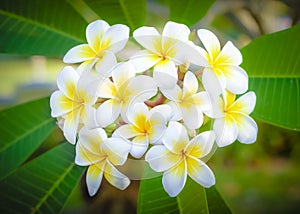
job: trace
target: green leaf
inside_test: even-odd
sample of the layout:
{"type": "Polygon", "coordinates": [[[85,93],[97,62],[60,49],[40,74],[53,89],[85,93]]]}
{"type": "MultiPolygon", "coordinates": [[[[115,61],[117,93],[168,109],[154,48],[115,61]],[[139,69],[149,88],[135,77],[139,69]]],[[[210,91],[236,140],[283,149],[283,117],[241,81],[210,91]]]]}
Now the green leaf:
{"type": "Polygon", "coordinates": [[[300,32],[300,25],[296,26],[283,31],[259,37],[241,50],[242,52],[244,60],[241,66],[246,70],[250,77],[249,80],[249,89],[255,92],[257,96],[257,102],[253,116],[256,118],[275,125],[291,129],[300,131],[300,56],[299,52],[300,48],[300,42],[299,38],[300,32]]]}
{"type": "Polygon", "coordinates": [[[115,24],[121,23],[127,25],[133,30],[143,25],[144,25],[146,17],[146,0],[104,0],[99,1],[97,0],[84,0],[90,7],[93,10],[98,14],[100,18],[106,20],[110,25],[115,24]]]}
{"type": "Polygon", "coordinates": [[[72,47],[85,41],[85,30],[87,23],[67,2],[60,0],[2,0],[0,6],[0,52],[5,53],[32,55],[57,56],[62,56],[72,47]]]}
{"type": "Polygon", "coordinates": [[[37,100],[4,110],[0,111],[0,119],[1,123],[0,130],[1,135],[0,140],[0,180],[6,176],[27,159],[31,155],[53,130],[56,126],[55,120],[50,115],[49,98],[42,98],[44,99],[37,100]]]}
{"type": "Polygon", "coordinates": [[[59,145],[29,162],[8,177],[4,180],[0,182],[0,213],[59,213],[63,207],[72,191],[80,179],[85,168],[75,165],[74,160],[75,149],[71,144],[64,142],[63,144],[59,145]]]}
{"type": "Polygon", "coordinates": [[[138,213],[148,214],[157,213],[172,213],[176,214],[195,213],[209,213],[213,214],[220,213],[222,214],[231,213],[230,209],[227,206],[214,186],[208,189],[203,187],[188,177],[187,182],[182,192],[178,196],[173,198],[169,196],[164,190],[162,184],[162,177],[160,176],[150,179],[142,180],[140,184],[140,188],[138,200],[138,213]]]}
{"type": "Polygon", "coordinates": [[[170,19],[173,21],[186,24],[186,25],[191,26],[195,24],[204,17],[207,12],[213,4],[216,1],[212,0],[207,0],[203,1],[197,0],[184,0],[186,1],[178,0],[171,0],[169,1],[170,9],[170,19]]]}

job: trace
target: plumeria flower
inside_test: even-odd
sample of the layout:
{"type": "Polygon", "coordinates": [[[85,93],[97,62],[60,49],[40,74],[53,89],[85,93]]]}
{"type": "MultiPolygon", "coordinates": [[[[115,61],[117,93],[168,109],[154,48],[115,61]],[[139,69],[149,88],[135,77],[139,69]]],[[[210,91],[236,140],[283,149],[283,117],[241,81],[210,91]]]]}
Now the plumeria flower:
{"type": "Polygon", "coordinates": [[[188,57],[193,53],[193,49],[189,40],[188,40],[190,32],[189,28],[187,26],[173,22],[167,22],[163,30],[162,35],[160,35],[156,29],[152,27],[141,27],[137,29],[133,32],[133,36],[138,43],[143,46],[147,50],[141,50],[131,57],[130,61],[135,65],[137,72],[142,72],[154,66],[154,72],[153,76],[159,87],[168,88],[172,88],[176,83],[178,79],[177,70],[177,65],[184,64],[188,61],[188,57]]]}
{"type": "Polygon", "coordinates": [[[248,87],[248,76],[246,72],[239,66],[242,62],[242,56],[239,50],[229,41],[227,42],[221,50],[220,44],[218,39],[211,31],[204,29],[198,29],[197,33],[206,50],[206,51],[199,46],[198,49],[202,55],[201,62],[203,57],[207,60],[205,63],[200,65],[205,67],[203,75],[203,85],[209,85],[210,83],[209,79],[212,74],[218,79],[222,89],[226,89],[235,94],[241,94],[247,91],[248,87]]]}
{"type": "Polygon", "coordinates": [[[172,197],[177,196],[182,190],[185,184],[188,175],[196,182],[205,187],[209,187],[215,184],[215,178],[213,173],[210,169],[200,158],[202,158],[209,154],[212,148],[214,141],[214,133],[211,131],[204,132],[198,135],[191,140],[189,139],[186,128],[181,124],[171,120],[164,136],[163,143],[165,145],[156,145],[150,148],[146,155],[145,159],[153,170],[159,172],[164,172],[162,180],[163,186],[166,192],[172,197]]]}
{"type": "Polygon", "coordinates": [[[154,144],[158,142],[162,137],[166,129],[166,123],[170,120],[172,110],[170,106],[166,105],[160,105],[155,107],[149,110],[145,103],[137,103],[128,110],[127,116],[129,123],[121,126],[114,132],[113,136],[119,136],[124,138],[129,139],[133,138],[131,142],[132,145],[130,153],[133,157],[137,158],[141,158],[144,154],[148,148],[149,143],[154,144]]]}
{"type": "Polygon", "coordinates": [[[91,107],[96,103],[97,97],[95,92],[98,86],[98,82],[96,83],[91,80],[91,76],[87,75],[80,77],[79,76],[75,69],[69,66],[65,66],[62,70],[58,76],[57,81],[57,85],[59,90],[55,91],[51,96],[50,101],[51,113],[52,117],[59,117],[59,124],[63,131],[65,137],[70,143],[75,144],[76,140],[77,133],[80,125],[86,123],[88,119],[88,112],[91,107]]]}
{"type": "Polygon", "coordinates": [[[258,128],[256,123],[249,115],[254,109],[256,101],[256,96],[254,92],[249,92],[243,95],[236,100],[236,96],[228,91],[226,91],[223,95],[217,99],[214,99],[213,108],[210,113],[207,112],[211,118],[215,118],[213,129],[215,131],[217,144],[221,147],[228,145],[234,142],[236,139],[242,143],[246,144],[250,144],[256,141],[257,133],[258,128]]]}
{"type": "Polygon", "coordinates": [[[118,188],[123,190],[130,184],[130,180],[123,174],[116,169],[115,165],[119,166],[124,164],[126,161],[130,147],[128,143],[120,138],[107,138],[106,132],[102,128],[92,129],[88,129],[84,126],[79,133],[79,137],[78,141],[76,145],[76,149],[75,164],[82,166],[89,166],[87,171],[86,178],[86,182],[89,194],[91,196],[95,195],[99,188],[102,180],[103,175],[109,183],[118,188]]]}
{"type": "Polygon", "coordinates": [[[129,29],[126,25],[118,24],[111,26],[106,22],[102,20],[98,20],[89,24],[86,29],[86,37],[88,44],[82,44],[74,47],[67,52],[63,59],[65,63],[82,63],[78,69],[80,71],[90,71],[93,66],[95,65],[96,70],[105,76],[107,76],[108,72],[113,65],[118,64],[114,53],[116,53],[123,49],[127,42],[129,37],[129,29]]]}
{"type": "Polygon", "coordinates": [[[115,121],[121,113],[123,120],[127,121],[126,113],[129,107],[130,106],[137,102],[143,102],[148,99],[154,96],[157,92],[157,87],[154,81],[151,77],[143,75],[135,76],[135,67],[129,62],[121,63],[113,69],[111,79],[107,78],[101,86],[99,90],[99,97],[108,99],[100,105],[97,111],[97,120],[102,127],[106,127],[115,121]]]}
{"type": "Polygon", "coordinates": [[[168,104],[172,107],[174,112],[174,116],[172,120],[183,120],[186,126],[190,129],[197,129],[202,125],[203,121],[203,112],[211,108],[210,99],[207,92],[201,91],[203,92],[198,92],[198,81],[196,77],[192,72],[188,71],[185,75],[183,82],[183,86],[182,90],[177,84],[171,89],[165,89],[161,88],[161,92],[162,92],[164,96],[171,100],[168,104]]]}

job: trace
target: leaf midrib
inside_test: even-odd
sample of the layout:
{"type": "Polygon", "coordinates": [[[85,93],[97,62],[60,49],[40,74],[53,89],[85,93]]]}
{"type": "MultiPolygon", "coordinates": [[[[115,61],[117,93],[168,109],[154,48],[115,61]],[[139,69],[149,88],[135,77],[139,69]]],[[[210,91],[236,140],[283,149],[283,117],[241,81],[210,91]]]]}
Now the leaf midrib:
{"type": "Polygon", "coordinates": [[[9,142],[1,148],[0,149],[0,153],[6,150],[10,147],[13,146],[21,140],[33,133],[39,129],[49,124],[53,121],[53,118],[49,117],[50,118],[46,120],[41,123],[37,126],[35,126],[31,129],[27,129],[29,130],[27,131],[13,140],[9,142]]]}
{"type": "Polygon", "coordinates": [[[65,171],[56,181],[49,190],[41,199],[37,205],[33,208],[31,213],[36,213],[43,204],[51,195],[54,191],[64,179],[69,173],[73,168],[75,165],[74,161],[73,163],[72,161],[71,164],[65,171]]]}
{"type": "Polygon", "coordinates": [[[125,0],[119,0],[119,3],[122,9],[122,12],[123,10],[125,16],[127,20],[129,25],[130,25],[131,28],[134,28],[134,25],[129,14],[125,5],[123,1],[125,0]]]}
{"type": "Polygon", "coordinates": [[[84,41],[83,39],[73,35],[67,33],[63,31],[56,29],[58,28],[53,28],[48,25],[47,25],[43,23],[38,22],[15,13],[5,11],[0,9],[0,14],[1,14],[10,18],[13,19],[19,20],[19,21],[31,24],[35,26],[37,26],[50,31],[53,32],[54,32],[63,36],[74,40],[81,43],[84,43],[84,41]]]}

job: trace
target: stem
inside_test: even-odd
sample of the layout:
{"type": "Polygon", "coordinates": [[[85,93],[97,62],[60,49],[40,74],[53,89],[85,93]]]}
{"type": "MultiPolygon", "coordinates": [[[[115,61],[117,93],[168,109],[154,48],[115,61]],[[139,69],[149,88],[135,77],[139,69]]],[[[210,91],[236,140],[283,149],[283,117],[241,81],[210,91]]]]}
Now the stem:
{"type": "Polygon", "coordinates": [[[145,104],[150,107],[152,108],[158,105],[163,104],[166,99],[166,97],[165,97],[161,94],[157,99],[153,101],[149,100],[145,101],[145,104]]]}

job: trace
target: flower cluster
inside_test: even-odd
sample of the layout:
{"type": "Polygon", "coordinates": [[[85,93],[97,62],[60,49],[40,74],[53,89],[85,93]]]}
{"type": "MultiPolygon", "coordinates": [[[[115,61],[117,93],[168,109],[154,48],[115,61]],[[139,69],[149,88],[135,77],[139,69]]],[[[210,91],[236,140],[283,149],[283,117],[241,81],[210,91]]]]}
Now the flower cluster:
{"type": "Polygon", "coordinates": [[[76,145],[75,163],[82,166],[89,166],[85,177],[90,196],[97,194],[103,175],[109,183],[122,190],[130,184],[130,179],[117,168],[123,165],[129,158],[146,161],[154,171],[163,173],[162,182],[165,191],[172,197],[178,195],[183,188],[188,176],[204,187],[209,187],[215,184],[214,174],[205,162],[212,155],[213,147],[221,147],[232,144],[236,140],[246,144],[255,143],[257,134],[257,125],[249,115],[253,111],[256,101],[255,92],[244,93],[248,90],[248,75],[239,65],[243,62],[241,53],[231,42],[227,42],[222,49],[216,36],[208,30],[199,28],[196,32],[204,47],[197,45],[189,39],[191,32],[187,26],[173,22],[167,22],[161,35],[155,28],[143,26],[133,32],[133,39],[141,49],[126,59],[120,60],[117,54],[126,47],[129,37],[129,28],[125,25],[119,24],[111,26],[103,20],[98,20],[89,24],[86,29],[87,44],[82,44],[74,47],[67,52],[63,59],[64,63],[80,63],[78,67],[65,66],[57,78],[58,90],[51,95],[50,101],[52,117],[56,117],[67,141],[76,145]]]}

